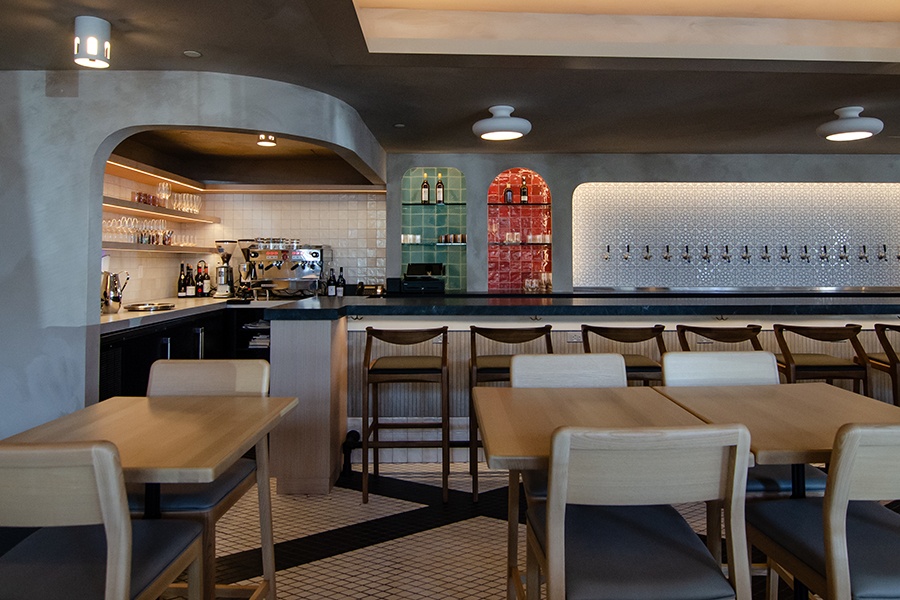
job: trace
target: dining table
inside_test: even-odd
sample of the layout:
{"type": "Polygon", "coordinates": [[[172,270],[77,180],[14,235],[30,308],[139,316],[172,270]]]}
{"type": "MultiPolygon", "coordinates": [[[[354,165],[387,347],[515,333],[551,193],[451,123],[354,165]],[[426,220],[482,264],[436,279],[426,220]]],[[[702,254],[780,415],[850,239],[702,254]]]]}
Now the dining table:
{"type": "MultiPolygon", "coordinates": [[[[255,448],[263,579],[254,592],[257,596],[275,600],[275,568],[268,452],[268,434],[298,403],[298,398],[258,396],[194,396],[114,397],[73,412],[4,439],[0,443],[48,443],[103,440],[111,441],[118,449],[125,482],[146,483],[149,492],[144,502],[157,505],[144,508],[150,517],[159,511],[159,483],[208,483],[215,480],[248,451],[255,448]]],[[[204,589],[205,596],[210,597],[210,590],[204,589]]],[[[247,587],[236,592],[250,592],[247,587]]]]}
{"type": "Polygon", "coordinates": [[[526,597],[518,562],[519,480],[521,471],[548,469],[551,439],[554,430],[563,426],[623,428],[701,425],[703,421],[650,387],[637,387],[609,388],[536,388],[474,387],[473,392],[474,404],[488,467],[509,470],[507,557],[507,596],[509,600],[526,597]]]}

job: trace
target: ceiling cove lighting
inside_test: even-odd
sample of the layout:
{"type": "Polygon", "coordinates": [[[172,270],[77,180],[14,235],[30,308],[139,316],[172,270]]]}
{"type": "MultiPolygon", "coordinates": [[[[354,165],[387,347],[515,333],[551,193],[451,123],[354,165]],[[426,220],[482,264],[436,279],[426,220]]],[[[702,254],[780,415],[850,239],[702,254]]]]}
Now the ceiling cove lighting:
{"type": "Polygon", "coordinates": [[[492,117],[477,121],[472,128],[473,132],[483,139],[491,141],[505,141],[517,139],[522,137],[531,131],[531,124],[528,120],[518,117],[512,117],[511,113],[515,110],[512,106],[504,105],[498,105],[489,108],[492,117]]]}
{"type": "Polygon", "coordinates": [[[851,106],[837,109],[833,112],[838,115],[838,119],[827,122],[817,128],[816,133],[830,141],[854,141],[868,138],[881,132],[883,128],[883,122],[879,119],[871,117],[861,117],[860,113],[865,109],[859,106],[851,106]]]}
{"type": "Polygon", "coordinates": [[[277,145],[276,137],[272,134],[268,134],[260,133],[258,136],[257,145],[265,147],[273,147],[277,145]]]}
{"type": "Polygon", "coordinates": [[[81,66],[99,69],[104,69],[110,67],[110,37],[111,27],[109,22],[97,17],[87,16],[76,16],[75,21],[74,54],[74,62],[81,66]]]}

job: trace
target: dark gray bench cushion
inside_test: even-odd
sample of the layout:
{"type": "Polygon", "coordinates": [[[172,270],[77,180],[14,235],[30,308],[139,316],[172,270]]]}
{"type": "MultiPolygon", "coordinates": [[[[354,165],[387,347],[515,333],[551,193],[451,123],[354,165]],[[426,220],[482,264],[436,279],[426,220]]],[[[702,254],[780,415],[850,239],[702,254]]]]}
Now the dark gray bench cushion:
{"type": "MultiPolygon", "coordinates": [[[[226,470],[221,476],[211,483],[185,484],[164,484],[160,485],[161,501],[161,512],[198,511],[209,510],[215,506],[247,477],[255,471],[256,465],[255,460],[242,458],[226,470]]],[[[142,512],[144,508],[144,485],[129,483],[126,487],[128,494],[129,509],[133,512],[142,512]]]]}

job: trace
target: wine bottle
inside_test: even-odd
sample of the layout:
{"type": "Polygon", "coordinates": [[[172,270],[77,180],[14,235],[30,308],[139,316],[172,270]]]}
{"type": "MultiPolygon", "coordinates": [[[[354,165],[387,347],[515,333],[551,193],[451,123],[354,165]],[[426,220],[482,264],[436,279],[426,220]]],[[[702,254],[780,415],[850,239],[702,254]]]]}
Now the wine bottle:
{"type": "Polygon", "coordinates": [[[346,283],[343,272],[343,267],[340,267],[339,276],[336,283],[336,296],[340,297],[344,297],[346,283]]]}
{"type": "Polygon", "coordinates": [[[526,178],[523,174],[520,190],[520,203],[524,204],[528,204],[528,190],[526,178]]]}
{"type": "Polygon", "coordinates": [[[444,185],[442,181],[442,175],[439,171],[438,175],[438,179],[435,186],[435,194],[436,204],[444,204],[444,185]]]}
{"type": "Polygon", "coordinates": [[[196,297],[196,284],[192,272],[192,268],[189,262],[186,266],[185,285],[186,297],[196,297]]]}
{"type": "Polygon", "coordinates": [[[421,185],[421,204],[430,204],[430,187],[427,178],[427,172],[423,176],[423,181],[421,185]]]}
{"type": "Polygon", "coordinates": [[[185,266],[184,262],[181,262],[180,267],[180,272],[177,283],[177,297],[182,298],[186,296],[185,277],[185,266]]]}
{"type": "Polygon", "coordinates": [[[203,277],[202,284],[203,297],[211,297],[211,280],[208,271],[208,265],[204,265],[203,277]]]}
{"type": "Polygon", "coordinates": [[[326,295],[331,297],[336,296],[336,282],[334,270],[335,269],[331,268],[329,276],[326,283],[326,295]]]}
{"type": "Polygon", "coordinates": [[[505,203],[510,204],[513,202],[513,192],[509,183],[507,183],[504,193],[504,199],[505,203]]]}

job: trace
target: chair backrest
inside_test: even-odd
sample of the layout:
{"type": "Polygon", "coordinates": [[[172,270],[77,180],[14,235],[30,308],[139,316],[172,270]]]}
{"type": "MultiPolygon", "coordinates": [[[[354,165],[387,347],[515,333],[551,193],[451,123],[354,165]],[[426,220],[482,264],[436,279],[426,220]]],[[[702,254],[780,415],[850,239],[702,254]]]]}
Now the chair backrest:
{"type": "Polygon", "coordinates": [[[717,500],[724,500],[727,548],[732,584],[738,592],[737,598],[750,597],[750,580],[744,523],[744,502],[749,453],[750,435],[745,425],[702,425],[693,427],[620,429],[560,428],[554,433],[551,448],[547,510],[548,598],[565,598],[565,508],[567,504],[600,505],[648,505],[717,500]]]}
{"type": "Polygon", "coordinates": [[[441,336],[441,347],[442,364],[446,365],[448,358],[448,326],[425,329],[377,329],[370,326],[366,328],[366,344],[364,356],[364,365],[371,364],[374,345],[374,340],[378,340],[387,344],[402,346],[412,346],[426,342],[441,336]]]}
{"type": "Polygon", "coordinates": [[[151,365],[147,396],[197,395],[268,395],[270,366],[268,361],[257,359],[224,360],[157,360],[151,365]]]}
{"type": "Polygon", "coordinates": [[[773,329],[775,337],[781,351],[787,362],[793,362],[793,356],[784,334],[786,332],[790,332],[796,335],[821,342],[831,342],[850,341],[861,365],[865,366],[867,362],[867,355],[858,337],[862,327],[857,324],[847,324],[843,326],[803,326],[779,324],[774,324],[773,329]]]}
{"type": "Polygon", "coordinates": [[[127,598],[129,592],[131,560],[131,525],[118,450],[108,441],[48,444],[16,444],[0,445],[0,526],[21,527],[47,527],[104,524],[107,542],[106,598],[127,598]]]}
{"type": "Polygon", "coordinates": [[[511,387],[584,387],[625,387],[627,383],[625,363],[621,354],[579,354],[575,355],[557,354],[540,354],[538,355],[514,355],[511,361],[510,377],[511,387]]]}
{"type": "Polygon", "coordinates": [[[900,325],[881,323],[876,323],[874,327],[877,337],[890,363],[896,365],[900,361],[887,332],[892,332],[896,333],[900,332],[900,325]]]}
{"type": "Polygon", "coordinates": [[[721,343],[732,343],[750,342],[753,349],[759,351],[763,350],[758,336],[762,329],[760,325],[750,324],[745,327],[706,327],[683,325],[676,325],[676,331],[682,351],[691,351],[687,333],[691,333],[721,343]]]}
{"type": "Polygon", "coordinates": [[[838,430],[835,439],[823,506],[825,547],[827,560],[826,573],[829,598],[850,598],[851,594],[846,527],[846,516],[849,500],[893,500],[900,497],[900,425],[878,425],[846,424],[838,430]]]}
{"type": "Polygon", "coordinates": [[[470,326],[471,359],[478,357],[477,338],[482,337],[492,341],[507,344],[522,344],[544,338],[547,354],[553,353],[551,333],[551,324],[539,327],[519,328],[493,328],[474,326],[470,326]]]}
{"type": "Polygon", "coordinates": [[[648,327],[618,327],[596,326],[581,324],[583,346],[585,353],[592,353],[589,333],[620,343],[641,343],[652,339],[656,341],[660,356],[667,352],[662,333],[666,330],[664,325],[658,324],[648,327]]]}
{"type": "Polygon", "coordinates": [[[778,384],[780,380],[776,359],[772,353],[763,351],[747,351],[743,352],[677,352],[664,354],[662,361],[664,386],[758,385],[778,384]]]}

